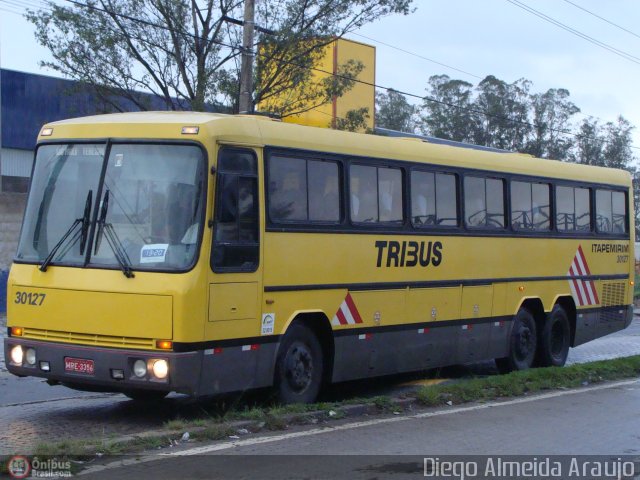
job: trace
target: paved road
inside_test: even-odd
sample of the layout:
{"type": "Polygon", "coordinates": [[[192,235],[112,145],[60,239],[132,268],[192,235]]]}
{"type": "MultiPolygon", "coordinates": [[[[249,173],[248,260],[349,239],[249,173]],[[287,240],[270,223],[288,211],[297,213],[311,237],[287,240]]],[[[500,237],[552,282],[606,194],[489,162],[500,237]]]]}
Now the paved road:
{"type": "MultiPolygon", "coordinates": [[[[160,405],[153,407],[141,407],[120,394],[97,394],[78,392],[59,386],[51,387],[41,380],[33,378],[18,378],[7,373],[3,361],[0,365],[0,454],[29,453],[39,442],[59,440],[70,435],[77,438],[99,437],[108,438],[113,436],[140,432],[159,427],[165,422],[174,418],[192,418],[207,415],[220,415],[229,405],[222,406],[216,402],[194,402],[182,396],[174,395],[160,405]]],[[[640,317],[636,317],[628,329],[571,350],[568,363],[584,362],[602,359],[640,354],[640,317]]],[[[406,386],[407,382],[417,377],[409,375],[344,384],[329,393],[329,400],[359,396],[395,393],[414,386],[406,386]]],[[[455,368],[446,370],[445,375],[452,377],[466,375],[470,371],[464,368],[455,368]]],[[[255,398],[241,398],[232,399],[238,402],[254,402],[255,398]]],[[[480,371],[487,371],[492,367],[488,364],[480,366],[480,371]]],[[[0,337],[6,331],[0,318],[0,337]]],[[[0,340],[0,358],[3,358],[2,345],[0,340]]]]}
{"type": "MultiPolygon", "coordinates": [[[[422,476],[424,456],[440,458],[447,455],[579,455],[605,455],[610,460],[624,454],[640,460],[640,379],[574,391],[554,392],[531,398],[522,398],[498,403],[426,411],[407,416],[375,419],[354,424],[342,424],[332,428],[291,431],[281,434],[266,435],[171,452],[171,457],[158,460],[158,456],[133,460],[124,468],[115,468],[91,474],[86,477],[95,480],[128,476],[141,479],[184,478],[345,478],[353,479],[386,477],[407,478],[422,476]],[[343,457],[310,457],[316,455],[339,455],[343,457]]],[[[640,479],[640,467],[636,472],[640,479]]]]}

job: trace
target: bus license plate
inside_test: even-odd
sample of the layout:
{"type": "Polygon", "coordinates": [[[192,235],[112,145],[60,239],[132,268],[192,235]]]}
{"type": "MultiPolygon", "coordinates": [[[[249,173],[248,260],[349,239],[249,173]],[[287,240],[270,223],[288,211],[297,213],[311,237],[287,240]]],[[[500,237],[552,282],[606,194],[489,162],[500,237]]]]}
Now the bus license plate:
{"type": "Polygon", "coordinates": [[[80,373],[90,375],[94,375],[94,361],[87,359],[82,359],[67,357],[65,357],[65,371],[69,372],[80,373]]]}

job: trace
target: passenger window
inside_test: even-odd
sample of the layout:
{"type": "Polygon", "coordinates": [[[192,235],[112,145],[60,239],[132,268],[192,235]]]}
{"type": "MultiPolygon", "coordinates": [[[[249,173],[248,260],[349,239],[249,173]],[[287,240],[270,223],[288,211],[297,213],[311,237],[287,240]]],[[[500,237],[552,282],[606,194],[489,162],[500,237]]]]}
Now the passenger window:
{"type": "Polygon", "coordinates": [[[455,175],[451,174],[413,171],[411,177],[412,212],[411,217],[413,225],[417,227],[430,226],[454,226],[458,225],[457,212],[457,196],[455,175]]]}
{"type": "Polygon", "coordinates": [[[550,185],[544,184],[527,182],[513,181],[511,184],[511,212],[512,224],[515,229],[522,230],[547,231],[550,230],[550,185]]]}
{"type": "Polygon", "coordinates": [[[626,233],[628,224],[626,210],[626,195],[622,192],[612,192],[612,217],[613,233],[626,233]]]}
{"type": "Polygon", "coordinates": [[[402,188],[402,174],[399,169],[385,168],[378,168],[378,190],[379,218],[380,222],[402,222],[403,218],[403,212],[402,199],[403,195],[402,188]]]}
{"type": "Polygon", "coordinates": [[[269,166],[269,209],[270,217],[275,221],[304,221],[308,220],[307,207],[307,183],[306,160],[280,157],[270,157],[269,166]]]}
{"type": "Polygon", "coordinates": [[[466,225],[471,227],[496,228],[505,228],[504,195],[504,180],[488,178],[466,176],[464,182],[465,212],[465,219],[466,225]]]}
{"type": "Polygon", "coordinates": [[[341,220],[340,209],[340,181],[338,164],[334,162],[309,160],[308,165],[309,216],[309,220],[313,221],[337,223],[341,220]]]}
{"type": "Polygon", "coordinates": [[[338,223],[341,217],[340,212],[340,186],[339,167],[336,162],[275,156],[269,158],[269,214],[272,221],[295,222],[323,222],[338,223]]]}
{"type": "Polygon", "coordinates": [[[351,165],[350,173],[351,221],[359,223],[403,223],[403,191],[402,174],[401,169],[358,165],[351,165]]]}
{"type": "Polygon", "coordinates": [[[585,188],[578,188],[562,186],[556,187],[556,222],[558,230],[567,232],[576,231],[591,231],[591,226],[590,201],[589,189],[585,188]]]}
{"type": "Polygon", "coordinates": [[[214,237],[211,260],[211,265],[214,271],[221,272],[255,271],[259,261],[259,216],[257,188],[257,163],[253,152],[234,149],[226,149],[221,151],[218,164],[217,186],[213,233],[214,237]]]}
{"type": "Polygon", "coordinates": [[[601,233],[614,234],[626,233],[627,230],[625,192],[616,192],[609,190],[598,189],[596,192],[596,225],[597,231],[601,233]]]}

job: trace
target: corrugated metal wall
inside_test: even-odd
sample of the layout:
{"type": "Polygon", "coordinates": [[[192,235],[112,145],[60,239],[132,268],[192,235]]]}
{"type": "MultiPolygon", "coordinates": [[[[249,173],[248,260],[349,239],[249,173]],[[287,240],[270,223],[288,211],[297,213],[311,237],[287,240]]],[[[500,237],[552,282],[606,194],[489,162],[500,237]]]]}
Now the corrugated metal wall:
{"type": "Polygon", "coordinates": [[[32,167],[34,153],[30,150],[20,150],[16,149],[2,148],[0,154],[1,163],[0,164],[0,175],[5,176],[28,177],[30,176],[32,167]]]}

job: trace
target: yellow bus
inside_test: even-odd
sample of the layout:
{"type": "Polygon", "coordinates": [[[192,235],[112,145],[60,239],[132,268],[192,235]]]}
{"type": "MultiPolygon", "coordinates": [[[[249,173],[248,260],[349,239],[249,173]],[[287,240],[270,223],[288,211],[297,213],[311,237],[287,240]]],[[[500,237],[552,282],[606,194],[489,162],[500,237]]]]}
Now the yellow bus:
{"type": "Polygon", "coordinates": [[[630,175],[624,171],[542,160],[525,155],[423,141],[358,134],[287,124],[261,117],[167,112],[116,114],[73,119],[45,125],[39,135],[28,202],[16,257],[8,281],[8,337],[4,340],[7,369],[15,375],[40,377],[78,389],[122,392],[135,399],[161,398],[170,391],[200,396],[273,386],[282,402],[312,402],[323,384],[493,359],[503,371],[564,364],[569,348],[629,326],[632,318],[634,216],[630,175]]]}

